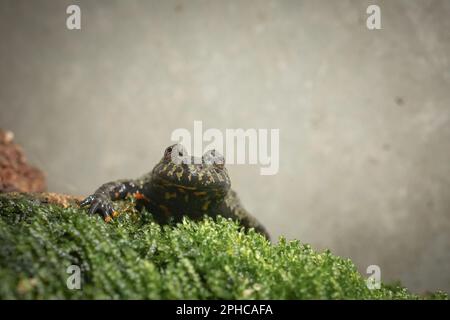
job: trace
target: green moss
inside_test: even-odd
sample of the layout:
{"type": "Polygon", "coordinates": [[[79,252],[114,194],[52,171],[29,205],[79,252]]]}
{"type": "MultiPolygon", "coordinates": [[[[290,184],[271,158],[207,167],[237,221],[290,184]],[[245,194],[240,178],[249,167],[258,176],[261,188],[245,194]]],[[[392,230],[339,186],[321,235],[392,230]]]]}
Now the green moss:
{"type": "MultiPolygon", "coordinates": [[[[0,298],[41,299],[57,298],[136,299],[350,299],[413,299],[420,298],[398,285],[384,286],[378,290],[368,290],[363,277],[359,274],[351,261],[333,255],[328,251],[316,252],[308,245],[281,239],[277,245],[272,245],[260,235],[252,231],[244,234],[236,223],[220,218],[215,221],[210,218],[198,223],[187,220],[175,226],[160,226],[152,221],[151,214],[144,212],[138,215],[130,201],[117,204],[121,215],[108,225],[98,216],[88,216],[85,211],[74,207],[64,208],[54,205],[42,204],[30,198],[0,195],[0,298]],[[68,275],[66,271],[69,265],[77,265],[81,268],[82,280],[82,290],[69,290],[66,285],[68,275]]],[[[426,297],[436,299],[449,297],[443,293],[437,293],[426,297]]]]}

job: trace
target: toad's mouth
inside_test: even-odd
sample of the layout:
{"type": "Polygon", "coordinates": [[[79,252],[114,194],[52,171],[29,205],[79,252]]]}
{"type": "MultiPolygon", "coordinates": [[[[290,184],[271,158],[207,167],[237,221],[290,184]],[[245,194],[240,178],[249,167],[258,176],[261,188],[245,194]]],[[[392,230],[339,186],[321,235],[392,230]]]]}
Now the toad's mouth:
{"type": "Polygon", "coordinates": [[[230,187],[229,180],[222,178],[221,182],[217,180],[212,181],[208,179],[199,179],[198,176],[193,175],[190,179],[188,178],[178,179],[172,176],[156,175],[152,178],[155,184],[167,189],[170,188],[174,188],[178,189],[182,192],[185,191],[210,192],[221,192],[226,193],[230,187]]]}

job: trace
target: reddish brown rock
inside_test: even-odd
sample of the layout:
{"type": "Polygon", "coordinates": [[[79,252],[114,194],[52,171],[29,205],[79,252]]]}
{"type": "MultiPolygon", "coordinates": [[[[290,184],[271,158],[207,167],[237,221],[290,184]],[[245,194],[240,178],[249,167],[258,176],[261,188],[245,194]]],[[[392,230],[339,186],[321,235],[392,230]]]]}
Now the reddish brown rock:
{"type": "Polygon", "coordinates": [[[46,181],[45,176],[42,171],[28,164],[23,151],[21,147],[12,141],[14,137],[13,132],[0,130],[0,192],[11,192],[15,191],[20,192],[42,192],[46,190],[46,181]]]}

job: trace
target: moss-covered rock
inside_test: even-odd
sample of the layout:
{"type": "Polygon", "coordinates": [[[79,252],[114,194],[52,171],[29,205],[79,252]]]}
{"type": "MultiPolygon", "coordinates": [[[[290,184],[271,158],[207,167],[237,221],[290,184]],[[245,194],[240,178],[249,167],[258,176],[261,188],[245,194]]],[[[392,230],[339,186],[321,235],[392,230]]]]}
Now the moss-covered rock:
{"type": "MultiPolygon", "coordinates": [[[[0,198],[0,298],[25,299],[77,298],[96,299],[309,299],[415,299],[420,297],[397,285],[383,285],[379,290],[369,290],[363,277],[359,274],[351,261],[333,255],[328,251],[316,252],[308,245],[281,239],[277,245],[270,244],[263,236],[251,231],[245,234],[236,223],[222,218],[197,222],[186,220],[175,226],[160,226],[153,222],[150,212],[136,213],[132,200],[117,203],[120,216],[111,223],[106,223],[98,216],[89,216],[74,204],[64,207],[49,203],[36,196],[2,194],[0,198]],[[71,265],[78,265],[81,271],[81,290],[69,290],[66,284],[69,275],[66,269],[71,265]]],[[[437,293],[427,298],[448,298],[445,293],[437,293]]]]}

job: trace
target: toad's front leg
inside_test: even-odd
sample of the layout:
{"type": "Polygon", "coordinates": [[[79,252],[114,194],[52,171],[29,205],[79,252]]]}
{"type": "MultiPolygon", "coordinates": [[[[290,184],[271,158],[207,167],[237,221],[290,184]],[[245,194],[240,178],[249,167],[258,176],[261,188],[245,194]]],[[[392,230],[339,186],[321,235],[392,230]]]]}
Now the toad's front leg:
{"type": "Polygon", "coordinates": [[[99,188],[91,195],[85,198],[80,204],[80,206],[89,206],[88,214],[100,213],[103,217],[106,222],[109,222],[116,215],[113,208],[112,201],[117,200],[123,199],[129,194],[133,194],[138,193],[142,190],[142,185],[138,182],[134,180],[120,180],[104,184],[99,188]]]}

